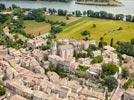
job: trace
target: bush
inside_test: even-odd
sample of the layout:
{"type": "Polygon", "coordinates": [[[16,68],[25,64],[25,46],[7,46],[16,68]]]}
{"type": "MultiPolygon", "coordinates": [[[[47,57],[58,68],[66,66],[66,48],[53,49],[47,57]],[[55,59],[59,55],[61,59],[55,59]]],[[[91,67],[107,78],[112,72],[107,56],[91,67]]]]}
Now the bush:
{"type": "Polygon", "coordinates": [[[6,93],[6,89],[5,88],[0,86],[0,96],[4,95],[6,93]]]}
{"type": "Polygon", "coordinates": [[[81,52],[77,54],[77,57],[80,58],[86,58],[88,56],[86,55],[88,54],[84,53],[81,52]]]}
{"type": "Polygon", "coordinates": [[[66,19],[67,20],[69,20],[69,16],[67,14],[66,19]]]}
{"type": "Polygon", "coordinates": [[[51,31],[51,32],[55,34],[58,33],[62,32],[63,31],[61,27],[57,26],[59,27],[52,26],[51,31]]]}
{"type": "Polygon", "coordinates": [[[97,56],[93,58],[92,63],[101,63],[103,61],[103,57],[101,56],[97,56]]]}
{"type": "Polygon", "coordinates": [[[117,71],[118,73],[119,69],[115,64],[103,64],[102,67],[102,73],[105,75],[115,75],[116,73],[117,71]]]}
{"type": "Polygon", "coordinates": [[[64,22],[60,22],[61,27],[62,26],[65,26],[67,24],[64,22]]]}
{"type": "Polygon", "coordinates": [[[129,79],[123,86],[124,89],[128,89],[130,87],[134,88],[134,80],[133,79],[129,79]]]}
{"type": "Polygon", "coordinates": [[[117,29],[118,31],[123,30],[123,29],[124,28],[120,27],[117,29]]]}
{"type": "Polygon", "coordinates": [[[43,45],[41,48],[42,50],[46,50],[50,49],[50,45],[43,45]]]}
{"type": "Polygon", "coordinates": [[[90,32],[86,30],[81,33],[83,36],[90,35],[90,32]]]}
{"type": "Polygon", "coordinates": [[[90,68],[87,66],[83,65],[79,65],[79,69],[82,71],[86,71],[90,68]]]}
{"type": "Polygon", "coordinates": [[[92,27],[95,28],[96,28],[96,24],[93,24],[92,27]]]}

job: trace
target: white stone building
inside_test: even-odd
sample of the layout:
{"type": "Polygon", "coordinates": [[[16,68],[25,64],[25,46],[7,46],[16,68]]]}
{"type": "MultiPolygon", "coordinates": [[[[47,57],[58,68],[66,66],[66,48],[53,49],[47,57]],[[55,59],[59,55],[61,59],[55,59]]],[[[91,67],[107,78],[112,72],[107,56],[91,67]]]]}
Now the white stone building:
{"type": "Polygon", "coordinates": [[[58,52],[59,56],[63,58],[64,59],[68,59],[73,57],[74,55],[74,49],[72,45],[61,45],[60,47],[59,45],[58,52]]]}

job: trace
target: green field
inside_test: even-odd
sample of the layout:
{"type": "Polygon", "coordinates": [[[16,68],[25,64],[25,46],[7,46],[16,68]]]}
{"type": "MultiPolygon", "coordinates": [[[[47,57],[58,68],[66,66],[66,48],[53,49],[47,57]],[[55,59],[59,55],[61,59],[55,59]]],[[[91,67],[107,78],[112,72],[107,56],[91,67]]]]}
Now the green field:
{"type": "Polygon", "coordinates": [[[25,29],[24,29],[27,33],[37,36],[35,35],[43,34],[49,32],[51,28],[49,24],[45,22],[37,22],[33,20],[25,20],[24,23],[25,29]]]}
{"type": "Polygon", "coordinates": [[[114,38],[114,43],[116,43],[118,41],[130,41],[130,39],[134,38],[134,23],[119,21],[108,20],[92,18],[82,17],[82,18],[70,23],[64,27],[64,28],[63,32],[62,32],[58,34],[57,33],[57,37],[58,39],[69,38],[84,39],[85,37],[81,35],[81,32],[85,31],[83,30],[88,30],[91,34],[91,39],[94,39],[98,41],[101,38],[99,37],[104,37],[105,41],[108,43],[110,42],[111,38],[114,38]],[[124,29],[121,30],[117,30],[121,27],[124,29]],[[96,26],[94,29],[93,24],[96,24],[96,26]]]}

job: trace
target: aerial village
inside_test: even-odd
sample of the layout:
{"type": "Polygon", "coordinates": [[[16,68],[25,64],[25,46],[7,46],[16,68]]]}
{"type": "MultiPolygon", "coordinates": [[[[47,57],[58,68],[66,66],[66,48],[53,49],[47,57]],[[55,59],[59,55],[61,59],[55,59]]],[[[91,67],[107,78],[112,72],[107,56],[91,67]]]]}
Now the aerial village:
{"type": "MultiPolygon", "coordinates": [[[[104,46],[101,42],[99,43],[95,40],[91,39],[87,40],[83,40],[70,38],[58,39],[50,39],[49,33],[45,33],[47,34],[42,34],[33,38],[28,38],[24,40],[25,48],[21,48],[17,49],[11,47],[7,47],[4,45],[0,45],[0,87],[2,92],[0,92],[0,100],[134,100],[134,82],[131,78],[134,73],[134,57],[126,54],[119,55],[117,51],[113,46],[109,44],[104,46]]],[[[16,41],[15,37],[10,32],[10,28],[7,26],[5,26],[2,31],[5,36],[12,41],[16,41]]],[[[14,20],[16,20],[19,18],[17,16],[13,16],[14,20]]]]}

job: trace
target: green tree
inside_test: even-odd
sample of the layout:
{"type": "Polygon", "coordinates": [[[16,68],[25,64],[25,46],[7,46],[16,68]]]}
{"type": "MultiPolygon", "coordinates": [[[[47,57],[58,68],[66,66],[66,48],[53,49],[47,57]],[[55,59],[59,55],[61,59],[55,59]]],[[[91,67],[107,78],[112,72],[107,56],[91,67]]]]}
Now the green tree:
{"type": "Polygon", "coordinates": [[[133,45],[129,42],[119,42],[116,49],[119,53],[124,54],[126,54],[130,56],[134,56],[134,45],[133,45]]]}
{"type": "Polygon", "coordinates": [[[110,42],[110,45],[112,48],[113,44],[113,37],[110,42]]]}
{"type": "Polygon", "coordinates": [[[67,10],[65,10],[59,9],[58,11],[58,15],[61,16],[66,16],[67,14],[67,10]]]}
{"type": "Polygon", "coordinates": [[[76,10],[75,14],[76,14],[77,17],[80,17],[82,14],[80,10],[76,10]]]}
{"type": "Polygon", "coordinates": [[[94,11],[90,10],[87,11],[87,16],[89,17],[93,17],[94,13],[94,11]]]}
{"type": "Polygon", "coordinates": [[[2,24],[6,22],[9,18],[7,15],[0,15],[0,23],[2,23],[2,24]]]}
{"type": "Polygon", "coordinates": [[[111,13],[107,13],[107,19],[114,19],[114,15],[111,13]]]}
{"type": "Polygon", "coordinates": [[[101,48],[103,48],[104,44],[103,37],[101,37],[99,43],[98,47],[101,48]]]}
{"type": "Polygon", "coordinates": [[[4,95],[6,93],[6,89],[5,88],[0,86],[0,96],[4,95]]]}
{"type": "Polygon", "coordinates": [[[97,56],[93,58],[92,63],[101,63],[103,61],[103,57],[101,56],[97,56]]]}
{"type": "Polygon", "coordinates": [[[62,32],[63,30],[61,27],[57,26],[58,27],[52,26],[51,28],[51,32],[55,34],[58,33],[62,32]]]}
{"type": "Polygon", "coordinates": [[[126,21],[127,21],[131,22],[132,20],[132,16],[130,15],[126,15],[126,21]]]}
{"type": "Polygon", "coordinates": [[[134,38],[132,39],[131,40],[131,44],[134,45],[134,38]]]}
{"type": "Polygon", "coordinates": [[[89,35],[90,37],[90,32],[86,30],[81,33],[83,36],[89,35]]]}
{"type": "Polygon", "coordinates": [[[41,22],[45,20],[44,13],[43,9],[33,9],[27,14],[29,15],[25,15],[24,18],[26,20],[36,20],[37,22],[41,22]]]}
{"type": "Polygon", "coordinates": [[[24,16],[23,11],[21,8],[17,8],[13,10],[13,15],[18,16],[20,17],[18,18],[22,18],[24,16]]]}
{"type": "Polygon", "coordinates": [[[5,4],[1,4],[0,2],[0,11],[3,10],[7,9],[6,8],[5,4]]]}
{"type": "Polygon", "coordinates": [[[20,8],[17,6],[18,5],[12,4],[12,5],[12,9],[20,8]]]}
{"type": "Polygon", "coordinates": [[[116,15],[115,16],[115,20],[123,20],[124,19],[124,15],[122,14],[118,14],[116,15]]]}
{"type": "Polygon", "coordinates": [[[107,17],[107,12],[103,11],[98,12],[100,13],[100,17],[106,19],[107,17]]]}
{"type": "Polygon", "coordinates": [[[61,27],[62,26],[65,26],[67,24],[64,22],[60,22],[61,27]]]}
{"type": "Polygon", "coordinates": [[[119,69],[115,64],[111,64],[107,63],[109,64],[103,64],[102,67],[102,73],[105,75],[115,75],[115,73],[119,71],[119,69]]]}
{"type": "Polygon", "coordinates": [[[85,11],[83,11],[83,15],[86,16],[87,14],[87,12],[85,11]]]}
{"type": "Polygon", "coordinates": [[[105,80],[105,85],[108,87],[108,91],[111,92],[114,90],[112,89],[116,89],[118,85],[118,81],[113,77],[107,77],[105,80]]]}
{"type": "Polygon", "coordinates": [[[128,79],[127,78],[129,77],[129,73],[128,69],[124,68],[122,68],[122,78],[128,79]]]}
{"type": "Polygon", "coordinates": [[[66,20],[69,20],[70,19],[68,15],[66,16],[66,20]]]}

